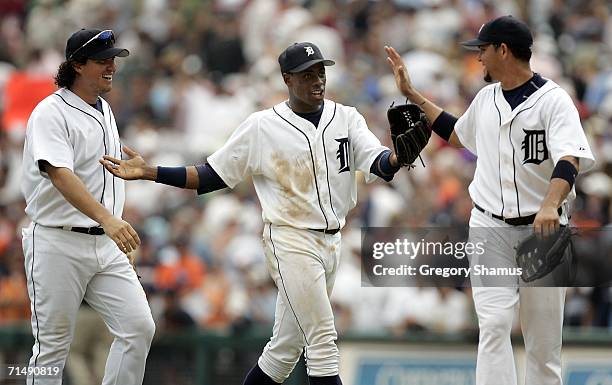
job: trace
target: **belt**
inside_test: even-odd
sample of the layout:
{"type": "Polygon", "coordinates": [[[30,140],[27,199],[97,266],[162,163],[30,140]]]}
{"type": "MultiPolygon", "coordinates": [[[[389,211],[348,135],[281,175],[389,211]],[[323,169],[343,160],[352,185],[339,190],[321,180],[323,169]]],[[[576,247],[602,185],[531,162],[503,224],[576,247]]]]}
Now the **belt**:
{"type": "Polygon", "coordinates": [[[341,230],[339,229],[308,229],[310,230],[318,232],[321,232],[327,234],[331,234],[331,235],[335,234],[341,230]]]}
{"type": "MultiPolygon", "coordinates": [[[[528,216],[511,218],[506,218],[502,216],[491,213],[482,208],[478,204],[474,203],[474,207],[485,214],[495,219],[500,220],[510,225],[515,226],[520,226],[529,225],[533,223],[535,219],[536,213],[528,216]]],[[[560,216],[562,213],[562,209],[559,207],[557,211],[560,216]]]]}
{"type": "Polygon", "coordinates": [[[58,226],[57,228],[69,231],[86,234],[93,235],[101,235],[105,234],[104,229],[101,227],[82,227],[62,226],[58,226]]]}

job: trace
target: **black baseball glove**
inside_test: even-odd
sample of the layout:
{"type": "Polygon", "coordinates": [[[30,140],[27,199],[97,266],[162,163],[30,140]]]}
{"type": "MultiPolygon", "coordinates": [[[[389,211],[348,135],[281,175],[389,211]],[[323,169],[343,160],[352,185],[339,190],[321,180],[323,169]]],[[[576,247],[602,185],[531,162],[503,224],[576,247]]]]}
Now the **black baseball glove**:
{"type": "Polygon", "coordinates": [[[402,105],[392,106],[387,110],[387,115],[390,126],[391,138],[393,142],[395,152],[400,166],[407,166],[412,164],[426,145],[431,135],[431,131],[429,127],[429,123],[423,110],[418,106],[414,104],[404,104],[402,105]]]}
{"type": "Polygon", "coordinates": [[[530,282],[546,276],[551,272],[562,262],[569,246],[571,254],[571,238],[572,234],[569,227],[561,227],[557,232],[545,238],[538,238],[535,233],[527,237],[516,246],[516,258],[517,266],[522,269],[521,279],[525,282],[530,282]]]}

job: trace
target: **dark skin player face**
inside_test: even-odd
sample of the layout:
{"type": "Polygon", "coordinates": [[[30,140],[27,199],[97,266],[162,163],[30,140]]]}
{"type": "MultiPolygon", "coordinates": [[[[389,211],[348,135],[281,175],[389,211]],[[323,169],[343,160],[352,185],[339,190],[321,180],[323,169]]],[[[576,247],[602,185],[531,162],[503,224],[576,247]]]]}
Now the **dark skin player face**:
{"type": "Polygon", "coordinates": [[[284,73],[283,77],[289,92],[289,103],[292,110],[301,113],[313,112],[319,110],[324,100],[326,77],[324,63],[318,63],[300,72],[296,73],[284,73]]]}

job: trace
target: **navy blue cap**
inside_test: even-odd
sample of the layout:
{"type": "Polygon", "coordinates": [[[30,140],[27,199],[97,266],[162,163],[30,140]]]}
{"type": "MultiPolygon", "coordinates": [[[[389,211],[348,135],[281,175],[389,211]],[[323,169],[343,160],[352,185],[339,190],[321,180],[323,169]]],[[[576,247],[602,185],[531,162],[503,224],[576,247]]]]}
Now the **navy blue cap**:
{"type": "Polygon", "coordinates": [[[324,59],[320,49],[314,44],[307,42],[300,43],[295,43],[284,50],[280,55],[278,59],[282,73],[293,73],[300,72],[318,63],[322,63],[326,66],[330,66],[335,64],[333,60],[324,59]]]}
{"type": "Polygon", "coordinates": [[[74,33],[67,39],[65,54],[67,60],[80,57],[84,57],[98,60],[102,60],[114,57],[125,57],[129,55],[129,51],[126,49],[114,47],[115,39],[113,32],[111,30],[87,29],[84,28],[74,33]]]}
{"type": "Polygon", "coordinates": [[[511,16],[503,16],[488,22],[482,26],[476,39],[465,41],[460,44],[466,47],[475,47],[488,44],[500,43],[504,43],[512,47],[522,47],[529,48],[533,43],[533,38],[529,27],[523,22],[511,16]]]}

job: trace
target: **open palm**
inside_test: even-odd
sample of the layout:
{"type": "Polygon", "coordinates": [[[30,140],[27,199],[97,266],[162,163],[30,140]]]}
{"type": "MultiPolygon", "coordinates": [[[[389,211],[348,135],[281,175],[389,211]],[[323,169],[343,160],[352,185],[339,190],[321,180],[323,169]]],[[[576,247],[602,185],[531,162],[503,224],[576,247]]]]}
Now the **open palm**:
{"type": "Polygon", "coordinates": [[[385,46],[384,49],[388,56],[387,61],[393,71],[395,80],[398,87],[404,96],[408,96],[412,90],[412,83],[409,75],[406,69],[406,67],[401,57],[397,51],[393,47],[385,46]]]}
{"type": "Polygon", "coordinates": [[[144,169],[148,166],[140,154],[126,146],[123,146],[123,150],[130,158],[126,160],[123,160],[112,157],[108,155],[104,155],[100,162],[109,172],[118,177],[127,180],[136,180],[141,179],[144,175],[144,169]]]}

